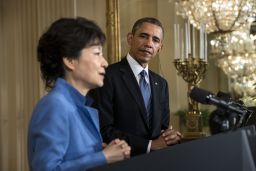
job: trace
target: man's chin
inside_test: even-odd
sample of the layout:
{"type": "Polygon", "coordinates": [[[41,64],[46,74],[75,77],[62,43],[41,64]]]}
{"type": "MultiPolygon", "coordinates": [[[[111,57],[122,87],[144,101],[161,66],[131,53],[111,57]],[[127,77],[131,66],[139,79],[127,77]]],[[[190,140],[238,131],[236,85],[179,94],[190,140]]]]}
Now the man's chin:
{"type": "Polygon", "coordinates": [[[144,63],[149,63],[151,59],[151,56],[147,56],[143,57],[144,58],[140,61],[144,63]]]}

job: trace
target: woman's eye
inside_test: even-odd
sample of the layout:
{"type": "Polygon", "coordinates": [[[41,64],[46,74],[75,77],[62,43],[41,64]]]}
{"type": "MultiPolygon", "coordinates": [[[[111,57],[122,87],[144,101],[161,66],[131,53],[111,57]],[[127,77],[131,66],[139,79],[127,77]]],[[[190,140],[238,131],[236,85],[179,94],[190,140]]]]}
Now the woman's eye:
{"type": "Polygon", "coordinates": [[[99,56],[103,56],[103,53],[101,52],[95,52],[94,55],[99,56]]]}

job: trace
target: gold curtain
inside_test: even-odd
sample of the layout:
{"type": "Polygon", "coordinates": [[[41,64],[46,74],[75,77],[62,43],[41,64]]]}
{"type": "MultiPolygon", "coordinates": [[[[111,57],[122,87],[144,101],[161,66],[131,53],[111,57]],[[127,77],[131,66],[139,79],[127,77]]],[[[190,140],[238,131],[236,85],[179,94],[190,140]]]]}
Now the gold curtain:
{"type": "Polygon", "coordinates": [[[120,61],[121,57],[121,51],[120,32],[120,25],[119,0],[106,0],[107,16],[107,48],[108,62],[111,64],[120,61]]]}
{"type": "Polygon", "coordinates": [[[43,91],[40,81],[40,76],[38,64],[36,58],[36,47],[39,35],[46,29],[45,27],[55,19],[62,16],[74,16],[74,1],[68,0],[21,0],[0,0],[0,85],[0,171],[28,171],[27,160],[27,129],[33,107],[40,97],[43,91]]]}

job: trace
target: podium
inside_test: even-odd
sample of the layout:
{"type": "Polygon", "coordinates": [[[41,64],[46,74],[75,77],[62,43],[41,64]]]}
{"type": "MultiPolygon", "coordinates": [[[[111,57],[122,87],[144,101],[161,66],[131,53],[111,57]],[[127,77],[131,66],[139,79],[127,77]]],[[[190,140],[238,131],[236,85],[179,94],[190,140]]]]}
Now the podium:
{"type": "Polygon", "coordinates": [[[144,171],[142,170],[151,171],[256,171],[255,165],[256,145],[256,134],[254,126],[250,126],[231,132],[218,134],[213,136],[203,138],[169,147],[161,150],[138,156],[111,164],[105,165],[90,169],[90,171],[144,171]]]}

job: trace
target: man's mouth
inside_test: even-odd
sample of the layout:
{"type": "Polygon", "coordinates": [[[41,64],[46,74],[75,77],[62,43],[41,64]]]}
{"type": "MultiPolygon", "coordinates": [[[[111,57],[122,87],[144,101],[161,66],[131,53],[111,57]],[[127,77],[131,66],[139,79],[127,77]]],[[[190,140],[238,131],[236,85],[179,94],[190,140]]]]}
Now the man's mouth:
{"type": "Polygon", "coordinates": [[[152,55],[152,53],[150,51],[146,50],[139,50],[142,52],[146,54],[152,55]]]}

